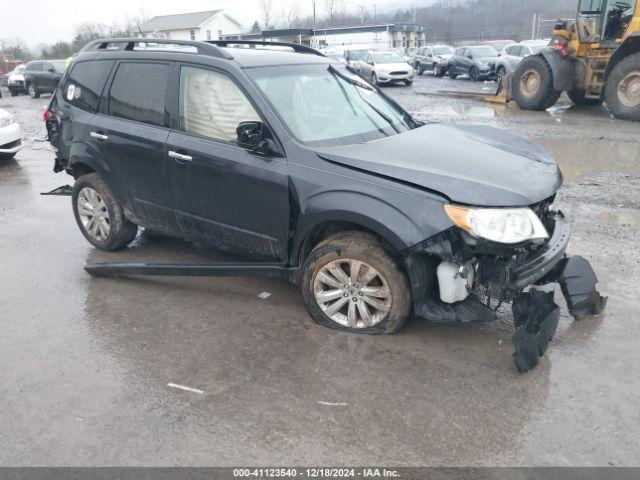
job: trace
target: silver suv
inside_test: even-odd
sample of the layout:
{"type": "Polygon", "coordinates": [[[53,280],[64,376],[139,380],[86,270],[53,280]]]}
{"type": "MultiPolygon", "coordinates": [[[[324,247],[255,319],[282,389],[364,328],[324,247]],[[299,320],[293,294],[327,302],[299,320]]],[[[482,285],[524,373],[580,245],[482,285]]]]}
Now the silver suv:
{"type": "Polygon", "coordinates": [[[441,77],[445,75],[451,58],[454,52],[454,48],[446,45],[434,45],[420,48],[415,55],[413,61],[413,65],[418,75],[422,75],[426,71],[431,71],[435,77],[441,77]]]}
{"type": "Polygon", "coordinates": [[[511,45],[505,48],[503,52],[500,55],[496,65],[496,71],[498,78],[503,77],[507,74],[513,73],[522,59],[528,56],[538,53],[543,48],[547,46],[549,42],[545,41],[528,41],[511,45]]]}

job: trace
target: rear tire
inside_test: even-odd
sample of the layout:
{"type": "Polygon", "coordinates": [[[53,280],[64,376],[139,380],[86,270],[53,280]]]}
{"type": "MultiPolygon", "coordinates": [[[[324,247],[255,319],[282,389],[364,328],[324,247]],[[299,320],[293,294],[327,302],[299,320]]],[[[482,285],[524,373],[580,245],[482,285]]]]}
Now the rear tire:
{"type": "Polygon", "coordinates": [[[399,330],[406,320],[411,310],[411,298],[408,280],[398,263],[373,235],[356,231],[338,233],[325,240],[315,247],[304,262],[302,273],[301,286],[302,297],[308,312],[316,323],[333,329],[356,333],[379,334],[392,334],[399,330]],[[354,273],[354,268],[358,268],[358,273],[354,273]]]}
{"type": "Polygon", "coordinates": [[[506,68],[502,66],[499,66],[496,72],[497,80],[504,79],[507,73],[506,70],[506,68]]]}
{"type": "Polygon", "coordinates": [[[567,92],[567,93],[572,102],[577,105],[584,105],[595,106],[603,104],[603,99],[591,99],[585,98],[585,91],[575,88],[567,92]]]}
{"type": "Polygon", "coordinates": [[[36,99],[40,97],[40,93],[37,84],[34,82],[30,82],[27,87],[27,89],[28,93],[31,98],[36,99]]]}
{"type": "Polygon", "coordinates": [[[76,221],[81,231],[87,240],[99,250],[112,251],[120,249],[132,242],[137,233],[137,226],[128,220],[121,205],[120,205],[107,185],[96,172],[79,177],[76,181],[73,188],[72,199],[73,210],[76,221]]]}
{"type": "Polygon", "coordinates": [[[424,70],[421,65],[421,64],[418,63],[415,69],[416,69],[418,75],[421,76],[424,74],[424,70]]]}
{"type": "Polygon", "coordinates": [[[616,117],[620,119],[634,121],[640,121],[640,53],[636,53],[619,62],[613,69],[606,84],[605,91],[605,101],[610,112],[616,117]]]}
{"type": "Polygon", "coordinates": [[[8,154],[2,153],[4,154],[0,154],[0,160],[9,160],[14,158],[16,154],[17,153],[8,154]]]}
{"type": "Polygon", "coordinates": [[[20,95],[19,94],[16,90],[10,89],[10,95],[13,97],[20,95]]]}
{"type": "Polygon", "coordinates": [[[409,87],[413,85],[413,81],[409,80],[407,80],[405,81],[404,82],[407,87],[409,87]]]}
{"type": "Polygon", "coordinates": [[[543,111],[555,104],[559,98],[561,93],[555,90],[553,86],[553,73],[550,66],[543,57],[534,55],[527,57],[521,61],[514,75],[512,85],[514,98],[519,106],[523,110],[543,111]]]}

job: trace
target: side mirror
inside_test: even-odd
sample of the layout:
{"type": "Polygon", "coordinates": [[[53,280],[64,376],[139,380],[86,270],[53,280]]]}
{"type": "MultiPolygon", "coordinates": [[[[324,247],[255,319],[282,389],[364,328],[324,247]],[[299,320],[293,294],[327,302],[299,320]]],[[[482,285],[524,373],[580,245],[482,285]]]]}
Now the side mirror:
{"type": "Polygon", "coordinates": [[[253,149],[257,148],[264,137],[264,125],[260,122],[241,122],[236,130],[238,144],[244,148],[253,149]]]}
{"type": "Polygon", "coordinates": [[[368,64],[372,66],[374,65],[374,62],[372,61],[367,61],[367,65],[368,64]]]}
{"type": "Polygon", "coordinates": [[[258,121],[241,122],[236,130],[237,136],[237,141],[238,145],[251,151],[269,156],[281,156],[273,140],[265,137],[265,128],[263,123],[258,121]]]}
{"type": "Polygon", "coordinates": [[[51,67],[46,70],[50,73],[55,73],[55,69],[51,67]]]}

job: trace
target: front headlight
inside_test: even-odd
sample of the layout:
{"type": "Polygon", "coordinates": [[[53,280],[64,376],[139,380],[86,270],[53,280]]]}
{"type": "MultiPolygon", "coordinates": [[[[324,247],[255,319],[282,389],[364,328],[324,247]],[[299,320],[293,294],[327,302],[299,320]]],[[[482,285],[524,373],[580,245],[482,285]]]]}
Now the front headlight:
{"type": "Polygon", "coordinates": [[[14,123],[15,121],[14,117],[12,116],[5,116],[0,118],[0,128],[3,128],[8,126],[14,123]]]}
{"type": "Polygon", "coordinates": [[[477,237],[503,244],[515,244],[530,240],[543,240],[549,238],[549,234],[541,221],[530,208],[481,208],[465,207],[454,205],[445,205],[445,210],[450,219],[459,227],[477,237]]]}

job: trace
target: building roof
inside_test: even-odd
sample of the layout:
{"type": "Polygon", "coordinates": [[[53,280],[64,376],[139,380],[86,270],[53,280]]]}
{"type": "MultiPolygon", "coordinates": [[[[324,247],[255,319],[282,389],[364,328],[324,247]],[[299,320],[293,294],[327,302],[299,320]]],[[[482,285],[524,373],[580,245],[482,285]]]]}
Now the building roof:
{"type": "MultiPolygon", "coordinates": [[[[141,25],[141,30],[146,33],[156,31],[179,30],[199,27],[203,23],[211,18],[220,14],[222,10],[207,11],[172,15],[158,16],[152,18],[141,25]]],[[[236,24],[240,25],[237,21],[225,14],[226,17],[236,24]]]]}

